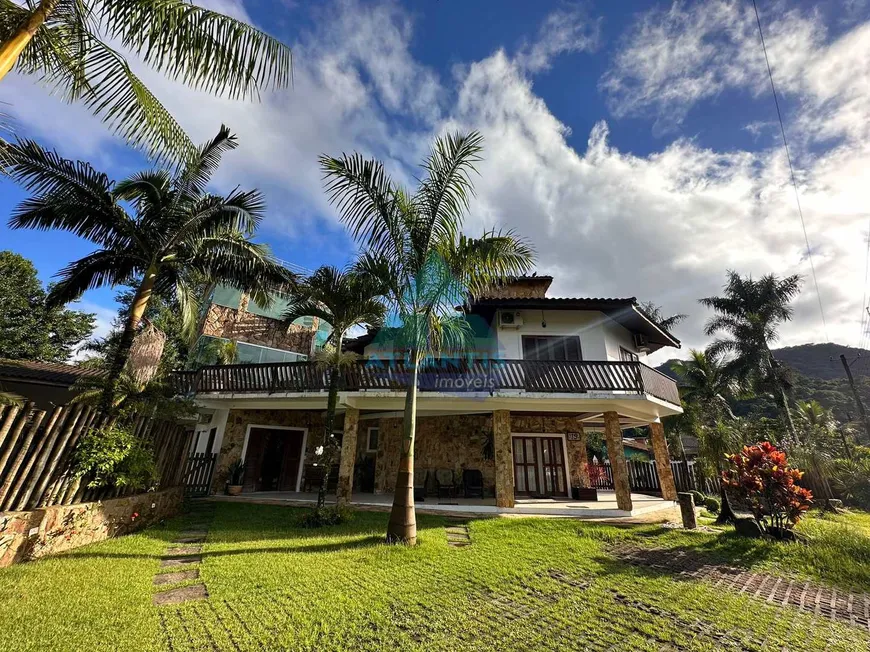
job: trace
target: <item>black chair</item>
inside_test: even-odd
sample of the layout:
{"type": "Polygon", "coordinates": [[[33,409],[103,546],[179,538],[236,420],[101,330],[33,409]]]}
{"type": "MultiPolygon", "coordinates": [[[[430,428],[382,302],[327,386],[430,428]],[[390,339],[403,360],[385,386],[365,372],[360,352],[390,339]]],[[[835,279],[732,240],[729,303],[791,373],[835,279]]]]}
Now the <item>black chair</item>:
{"type": "Polygon", "coordinates": [[[441,498],[445,497],[452,498],[455,492],[454,479],[454,474],[452,470],[448,469],[438,469],[435,474],[437,489],[437,497],[441,498]]]}
{"type": "Polygon", "coordinates": [[[427,481],[429,473],[428,469],[415,469],[414,474],[414,498],[415,502],[421,502],[425,501],[427,481]]]}
{"type": "Polygon", "coordinates": [[[484,497],[483,475],[481,471],[476,469],[467,469],[463,471],[462,477],[464,496],[468,498],[476,496],[482,498],[484,497]]]}

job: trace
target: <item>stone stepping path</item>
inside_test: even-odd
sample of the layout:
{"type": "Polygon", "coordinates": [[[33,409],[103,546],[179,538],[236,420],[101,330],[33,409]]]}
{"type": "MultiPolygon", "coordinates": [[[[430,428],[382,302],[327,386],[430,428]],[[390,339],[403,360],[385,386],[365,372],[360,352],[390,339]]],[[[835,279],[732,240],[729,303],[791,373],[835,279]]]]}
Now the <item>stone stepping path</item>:
{"type": "Polygon", "coordinates": [[[665,549],[644,549],[625,547],[612,550],[618,558],[633,565],[670,573],[680,577],[712,582],[715,587],[731,590],[763,600],[771,604],[796,608],[815,616],[846,623],[870,631],[870,594],[851,592],[806,581],[789,579],[715,563],[691,552],[665,549]]]}
{"type": "Polygon", "coordinates": [[[187,602],[208,599],[208,591],[202,582],[174,588],[164,588],[178,583],[200,579],[198,566],[202,560],[202,544],[205,542],[214,513],[214,505],[206,503],[199,503],[193,505],[184,517],[185,527],[167,548],[160,562],[160,568],[173,570],[156,574],[153,584],[160,589],[153,595],[153,604],[157,606],[182,604],[187,602]]]}
{"type": "Polygon", "coordinates": [[[467,524],[465,521],[449,521],[445,527],[447,537],[448,545],[452,547],[465,547],[471,545],[471,541],[467,524]]]}

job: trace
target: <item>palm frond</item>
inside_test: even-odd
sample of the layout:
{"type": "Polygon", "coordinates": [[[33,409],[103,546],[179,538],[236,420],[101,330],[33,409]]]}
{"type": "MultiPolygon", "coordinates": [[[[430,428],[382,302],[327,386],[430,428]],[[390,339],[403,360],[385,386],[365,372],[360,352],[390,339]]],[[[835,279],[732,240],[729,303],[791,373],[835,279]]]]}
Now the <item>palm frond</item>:
{"type": "Polygon", "coordinates": [[[235,98],[256,97],[260,87],[287,87],[292,80],[292,53],[287,46],[263,32],[231,17],[179,0],[103,0],[97,4],[97,12],[111,36],[120,39],[125,48],[132,50],[149,66],[192,87],[235,98]]]}
{"type": "Polygon", "coordinates": [[[47,305],[52,306],[59,306],[78,299],[85,291],[105,285],[120,285],[128,281],[135,275],[144,271],[143,262],[135,257],[135,252],[106,250],[99,250],[68,265],[58,272],[59,282],[52,287],[47,298],[47,305]]]}
{"type": "Polygon", "coordinates": [[[212,176],[219,166],[224,154],[238,148],[238,139],[229,129],[226,125],[222,125],[215,137],[195,150],[189,159],[180,162],[176,179],[174,183],[176,193],[179,199],[198,196],[204,194],[212,176]]]}

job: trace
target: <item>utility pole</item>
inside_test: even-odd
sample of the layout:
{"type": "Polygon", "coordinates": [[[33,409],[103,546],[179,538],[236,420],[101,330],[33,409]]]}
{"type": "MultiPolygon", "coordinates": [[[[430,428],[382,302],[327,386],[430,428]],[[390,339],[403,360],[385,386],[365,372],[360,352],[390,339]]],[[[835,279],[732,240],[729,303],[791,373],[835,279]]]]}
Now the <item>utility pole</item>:
{"type": "Polygon", "coordinates": [[[870,423],[868,423],[867,415],[860,397],[854,382],[850,366],[844,354],[840,354],[840,359],[844,368],[862,421],[869,442],[870,440],[870,423]]]}

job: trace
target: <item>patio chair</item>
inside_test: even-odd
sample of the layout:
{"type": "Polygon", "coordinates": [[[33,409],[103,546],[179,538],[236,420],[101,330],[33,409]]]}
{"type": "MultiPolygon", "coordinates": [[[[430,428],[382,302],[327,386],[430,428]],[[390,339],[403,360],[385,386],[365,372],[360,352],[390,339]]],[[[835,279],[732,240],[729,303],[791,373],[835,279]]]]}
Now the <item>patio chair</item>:
{"type": "Polygon", "coordinates": [[[312,464],[305,464],[303,471],[302,491],[306,492],[314,490],[318,490],[322,481],[324,475],[325,467],[312,464]]]}
{"type": "Polygon", "coordinates": [[[421,502],[425,501],[427,481],[429,473],[427,469],[415,469],[414,474],[414,498],[415,502],[421,502]]]}
{"type": "Polygon", "coordinates": [[[437,490],[437,497],[440,498],[446,497],[451,498],[455,495],[454,476],[453,470],[449,469],[438,469],[435,474],[437,490]]]}
{"type": "Polygon", "coordinates": [[[484,497],[483,476],[481,471],[477,469],[467,469],[463,471],[462,478],[464,496],[468,498],[476,496],[482,498],[484,497]]]}

